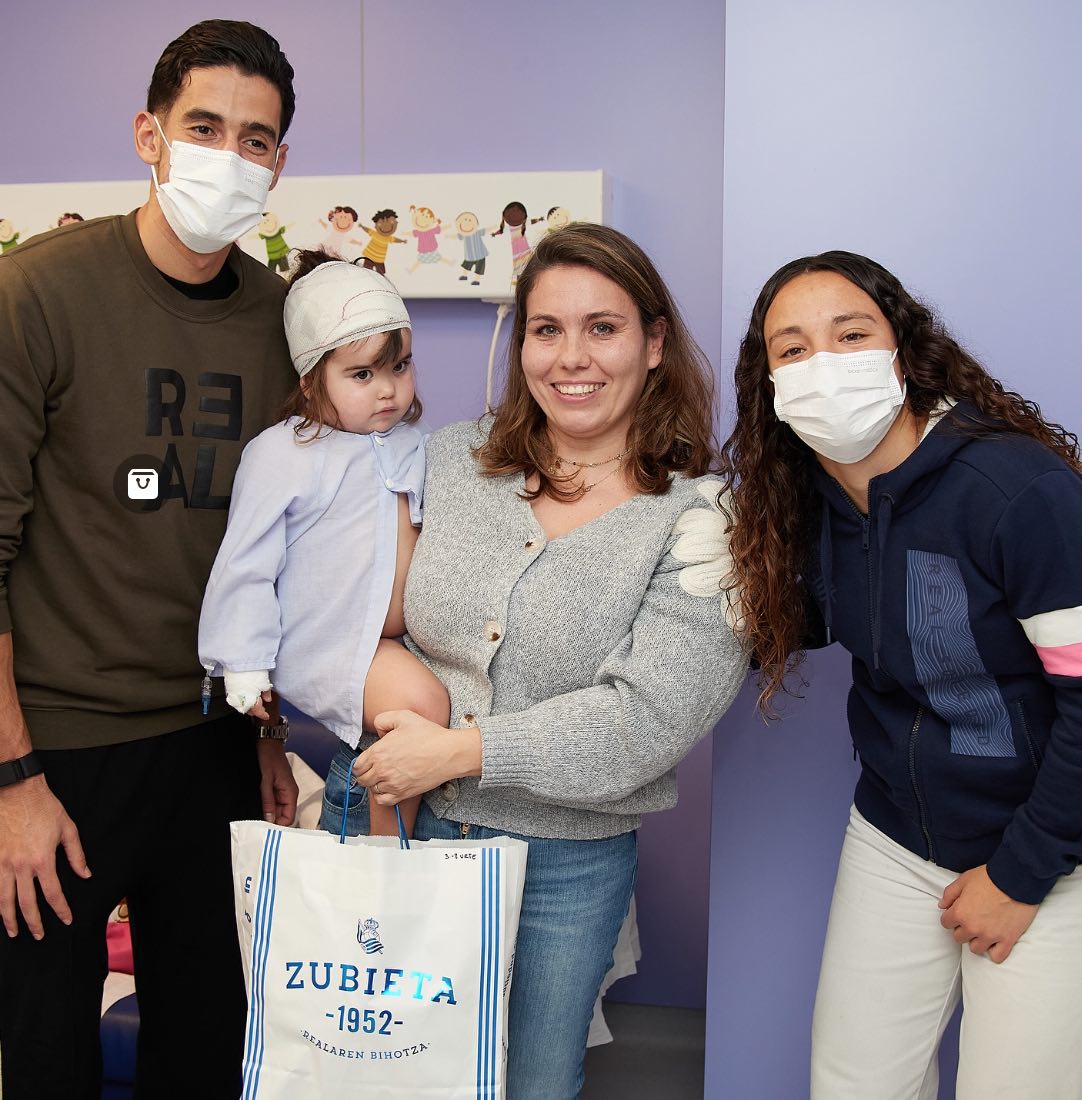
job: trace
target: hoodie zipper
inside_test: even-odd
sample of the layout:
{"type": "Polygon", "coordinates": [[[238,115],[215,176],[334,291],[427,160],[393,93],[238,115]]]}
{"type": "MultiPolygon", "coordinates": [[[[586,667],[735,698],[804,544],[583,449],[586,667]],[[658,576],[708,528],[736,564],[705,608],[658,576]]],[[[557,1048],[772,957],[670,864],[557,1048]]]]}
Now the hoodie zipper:
{"type": "Polygon", "coordinates": [[[862,512],[849,496],[838,480],[831,478],[846,502],[861,524],[861,543],[866,562],[869,628],[873,654],[877,656],[878,650],[876,635],[877,631],[876,616],[874,605],[872,558],[870,551],[870,516],[862,512]]]}
{"type": "Polygon", "coordinates": [[[865,554],[867,579],[869,622],[873,659],[873,670],[878,671],[879,667],[878,610],[878,600],[876,599],[875,580],[873,573],[873,557],[870,551],[870,517],[862,517],[863,528],[862,547],[865,554]]]}
{"type": "Polygon", "coordinates": [[[1016,705],[1019,716],[1026,745],[1031,759],[1031,763],[1035,773],[1039,771],[1041,760],[1041,754],[1031,734],[1025,712],[1023,699],[1019,699],[1016,705]]]}
{"type": "Polygon", "coordinates": [[[918,810],[921,828],[927,847],[929,861],[935,865],[936,861],[924,800],[921,795],[916,772],[916,751],[918,734],[924,711],[924,707],[919,705],[910,734],[908,758],[910,779],[918,810]]]}

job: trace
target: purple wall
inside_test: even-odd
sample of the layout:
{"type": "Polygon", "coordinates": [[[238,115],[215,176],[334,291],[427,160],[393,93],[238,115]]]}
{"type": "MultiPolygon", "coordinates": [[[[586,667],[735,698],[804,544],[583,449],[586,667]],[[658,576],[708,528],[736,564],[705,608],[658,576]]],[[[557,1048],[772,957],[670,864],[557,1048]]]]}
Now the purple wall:
{"type": "MultiPolygon", "coordinates": [[[[1082,36],[1082,9],[1067,3],[1033,6],[963,0],[887,5],[840,0],[826,7],[796,0],[728,0],[726,19],[723,328],[723,373],[730,372],[752,303],[762,283],[783,262],[801,254],[839,247],[869,254],[893,269],[910,288],[939,307],[948,325],[1007,384],[1021,389],[1067,425],[1082,429],[1082,399],[1073,347],[1060,338],[1082,312],[1077,256],[1082,252],[1082,223],[1077,215],[1082,152],[1075,130],[1059,122],[1078,98],[1073,49],[1082,36]]],[[[751,715],[752,692],[734,706],[715,734],[709,972],[707,1096],[712,1100],[788,1100],[807,1095],[810,1014],[833,876],[855,775],[844,717],[848,661],[836,648],[813,656],[804,670],[811,684],[783,722],[767,728],[751,715]]],[[[954,1096],[949,1077],[940,1089],[943,1100],[954,1096]]]]}
{"type": "MultiPolygon", "coordinates": [[[[275,33],[297,70],[298,107],[287,171],[296,175],[604,168],[614,179],[613,221],[648,249],[668,279],[705,351],[715,363],[720,353],[721,187],[724,6],[714,0],[675,0],[664,7],[638,0],[617,6],[556,0],[536,6],[486,0],[333,0],[307,7],[280,0],[243,0],[160,9],[130,0],[114,0],[105,8],[43,0],[13,7],[6,17],[7,50],[0,71],[0,99],[24,105],[8,115],[0,183],[131,178],[145,171],[133,154],[130,120],[142,104],[153,61],[167,41],[199,18],[248,18],[275,33]]],[[[705,997],[711,746],[696,748],[680,771],[681,805],[676,811],[648,819],[640,834],[639,916],[644,953],[640,974],[612,990],[617,998],[701,1007],[705,997]]],[[[485,367],[495,308],[480,303],[423,301],[411,304],[422,393],[432,426],[480,413],[485,367]]]]}
{"type": "Polygon", "coordinates": [[[4,11],[11,35],[0,74],[0,101],[21,107],[7,112],[0,183],[130,179],[150,175],[134,154],[131,121],[143,105],[153,65],[165,45],[193,23],[209,18],[247,19],[264,27],[279,39],[296,72],[297,114],[286,141],[291,147],[288,170],[296,176],[361,172],[360,67],[361,19],[358,0],[320,0],[318,20],[287,0],[227,0],[221,3],[153,6],[131,0],[111,0],[106,6],[72,4],[64,0],[36,0],[4,11]]]}

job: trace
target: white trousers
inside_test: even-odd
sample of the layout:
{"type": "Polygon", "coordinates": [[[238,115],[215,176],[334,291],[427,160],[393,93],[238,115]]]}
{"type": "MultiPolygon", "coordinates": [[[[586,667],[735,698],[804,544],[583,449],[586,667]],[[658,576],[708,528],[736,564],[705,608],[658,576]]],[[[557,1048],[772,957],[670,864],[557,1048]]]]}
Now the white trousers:
{"type": "Polygon", "coordinates": [[[956,1100],[1082,1100],[1082,868],[1060,880],[1042,903],[1033,922],[1002,965],[972,953],[941,926],[937,903],[956,874],[919,858],[870,825],[854,807],[843,846],[826,937],[814,1015],[812,1054],[812,1100],[935,1100],[938,1089],[937,1052],[941,1036],[960,998],[963,1004],[956,1100]]]}

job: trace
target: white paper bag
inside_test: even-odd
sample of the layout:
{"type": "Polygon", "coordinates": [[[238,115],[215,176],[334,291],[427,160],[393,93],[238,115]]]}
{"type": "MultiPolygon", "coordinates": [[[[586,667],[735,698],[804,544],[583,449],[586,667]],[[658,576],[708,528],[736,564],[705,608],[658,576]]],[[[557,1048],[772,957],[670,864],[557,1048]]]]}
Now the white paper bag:
{"type": "Polygon", "coordinates": [[[512,839],[413,842],[403,851],[394,837],[348,838],[345,844],[325,832],[290,829],[253,821],[231,825],[237,919],[249,999],[242,1100],[361,1097],[371,1100],[497,1100],[505,1095],[506,1016],[528,845],[512,839]]]}

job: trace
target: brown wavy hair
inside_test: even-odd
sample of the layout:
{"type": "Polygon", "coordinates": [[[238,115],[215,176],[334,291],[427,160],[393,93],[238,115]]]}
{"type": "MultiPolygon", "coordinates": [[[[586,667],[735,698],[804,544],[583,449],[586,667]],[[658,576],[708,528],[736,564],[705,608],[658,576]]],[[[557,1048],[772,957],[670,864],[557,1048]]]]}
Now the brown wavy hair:
{"type": "Polygon", "coordinates": [[[832,251],[786,263],[766,282],[754,306],[735,369],[736,427],[722,448],[722,481],[732,494],[724,509],[731,520],[730,544],[741,611],[740,633],[760,666],[758,709],[766,717],[773,717],[772,701],[779,692],[795,694],[787,682],[805,658],[804,644],[809,632],[802,576],[813,556],[821,508],[812,477],[816,456],[774,413],[764,329],[766,314],[781,288],[798,276],[817,271],[840,274],[871,297],[892,327],[906,381],[906,403],[915,417],[927,417],[945,397],[971,402],[981,419],[953,419],[956,429],[976,436],[1006,432],[1030,436],[1063,458],[1074,469],[1082,473],[1077,436],[1044,418],[1039,407],[995,380],[947,331],[931,309],[914,299],[890,272],[866,257],[843,251],[832,251]]]}
{"type": "MultiPolygon", "coordinates": [[[[335,430],[340,426],[339,415],[327,392],[325,366],[329,357],[336,349],[331,349],[323,355],[315,365],[297,384],[286,399],[279,415],[281,420],[291,417],[299,418],[293,429],[300,441],[306,443],[319,438],[325,429],[335,430]]],[[[289,280],[291,284],[327,262],[343,262],[339,256],[330,254],[322,248],[295,250],[290,255],[291,267],[289,280]]],[[[404,344],[401,329],[386,332],[387,338],[374,367],[388,366],[401,360],[404,344]]],[[[421,418],[423,410],[415,385],[414,399],[401,422],[412,424],[421,418]]]]}
{"type": "Polygon", "coordinates": [[[592,223],[577,223],[549,234],[537,245],[516,285],[514,318],[503,393],[494,413],[487,440],[474,451],[483,474],[492,477],[521,473],[538,477],[538,488],[524,495],[531,500],[543,494],[565,502],[580,499],[585,489],[568,485],[572,478],[555,477],[551,472],[556,457],[547,432],[547,419],[530,392],[521,366],[529,294],[542,274],[555,267],[583,267],[599,273],[620,286],[636,304],[644,331],[661,319],[666,324],[660,364],[648,373],[628,437],[629,455],[624,464],[640,492],[657,495],[667,493],[671,472],[699,476],[717,468],[718,454],[714,430],[715,380],[706,356],[692,338],[664,281],[641,248],[618,230],[592,223]]]}

